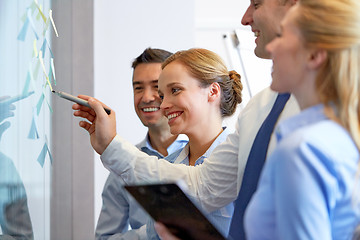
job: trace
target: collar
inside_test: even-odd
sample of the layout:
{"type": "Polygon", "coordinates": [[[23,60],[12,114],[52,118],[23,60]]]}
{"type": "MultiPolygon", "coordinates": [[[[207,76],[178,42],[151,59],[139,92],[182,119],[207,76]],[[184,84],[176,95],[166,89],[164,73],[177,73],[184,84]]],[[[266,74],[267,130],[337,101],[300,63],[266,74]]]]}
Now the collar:
{"type": "Polygon", "coordinates": [[[323,104],[320,104],[307,108],[296,115],[279,123],[275,131],[276,136],[278,141],[285,137],[296,130],[308,125],[311,125],[324,120],[328,119],[328,118],[325,114],[324,110],[324,106],[323,104]]]}
{"type": "MultiPolygon", "coordinates": [[[[223,131],[222,132],[215,140],[205,153],[196,161],[196,163],[199,159],[208,158],[213,150],[221,143],[225,141],[230,132],[229,128],[225,127],[223,127],[223,131]]],[[[185,144],[187,145],[182,149],[180,153],[176,159],[174,163],[182,163],[186,160],[188,160],[189,152],[189,144],[185,144]]]]}

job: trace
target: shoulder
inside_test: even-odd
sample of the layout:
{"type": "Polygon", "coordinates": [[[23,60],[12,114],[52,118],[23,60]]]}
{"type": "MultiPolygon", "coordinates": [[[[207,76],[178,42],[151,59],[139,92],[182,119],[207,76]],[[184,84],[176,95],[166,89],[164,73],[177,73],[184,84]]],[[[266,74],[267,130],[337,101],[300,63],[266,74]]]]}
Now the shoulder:
{"type": "Polygon", "coordinates": [[[359,153],[356,146],[346,130],[338,124],[330,120],[324,120],[315,124],[309,125],[296,130],[284,138],[279,142],[278,147],[274,152],[278,167],[292,167],[302,165],[318,170],[321,168],[331,173],[335,174],[346,166],[351,166],[356,168],[359,157],[359,153]]]}
{"type": "Polygon", "coordinates": [[[250,100],[246,106],[242,111],[242,114],[247,114],[247,112],[256,112],[256,110],[261,110],[267,108],[269,108],[270,109],[273,105],[278,94],[270,89],[269,87],[268,87],[261,91],[253,97],[250,100]]]}

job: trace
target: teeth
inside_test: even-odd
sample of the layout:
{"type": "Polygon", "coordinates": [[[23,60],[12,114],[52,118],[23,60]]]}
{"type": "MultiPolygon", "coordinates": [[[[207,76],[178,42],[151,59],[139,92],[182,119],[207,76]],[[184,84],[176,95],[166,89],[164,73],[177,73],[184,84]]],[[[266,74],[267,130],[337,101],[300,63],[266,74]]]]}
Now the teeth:
{"type": "Polygon", "coordinates": [[[177,117],[178,116],[182,114],[178,113],[174,113],[172,114],[171,114],[167,116],[168,120],[170,120],[177,117]]]}
{"type": "Polygon", "coordinates": [[[258,37],[259,36],[259,32],[254,32],[255,37],[258,37]]]}
{"type": "Polygon", "coordinates": [[[158,108],[143,108],[143,111],[146,112],[152,112],[157,111],[160,109],[158,108]]]}

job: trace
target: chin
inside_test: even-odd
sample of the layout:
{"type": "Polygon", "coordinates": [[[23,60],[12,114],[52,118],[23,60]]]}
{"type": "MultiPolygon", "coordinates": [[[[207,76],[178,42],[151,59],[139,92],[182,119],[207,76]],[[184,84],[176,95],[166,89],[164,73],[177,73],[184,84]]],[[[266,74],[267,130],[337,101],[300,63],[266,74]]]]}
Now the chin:
{"type": "Polygon", "coordinates": [[[177,135],[182,133],[179,131],[180,130],[174,127],[170,127],[170,133],[173,135],[177,135]]]}
{"type": "Polygon", "coordinates": [[[276,92],[280,93],[284,93],[287,91],[282,90],[281,87],[277,86],[278,84],[275,83],[274,85],[274,80],[273,80],[270,86],[270,89],[276,92]]]}

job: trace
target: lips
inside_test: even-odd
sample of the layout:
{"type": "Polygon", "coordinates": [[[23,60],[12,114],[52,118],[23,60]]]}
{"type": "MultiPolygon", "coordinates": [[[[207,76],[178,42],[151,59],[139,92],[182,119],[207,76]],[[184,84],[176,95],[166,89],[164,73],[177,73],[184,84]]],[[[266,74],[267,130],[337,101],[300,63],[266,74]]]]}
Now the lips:
{"type": "Polygon", "coordinates": [[[167,114],[166,117],[167,117],[169,122],[174,119],[181,115],[183,113],[181,112],[172,112],[174,113],[167,114]]]}

